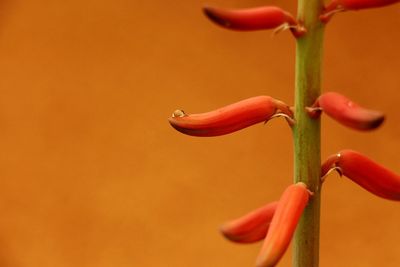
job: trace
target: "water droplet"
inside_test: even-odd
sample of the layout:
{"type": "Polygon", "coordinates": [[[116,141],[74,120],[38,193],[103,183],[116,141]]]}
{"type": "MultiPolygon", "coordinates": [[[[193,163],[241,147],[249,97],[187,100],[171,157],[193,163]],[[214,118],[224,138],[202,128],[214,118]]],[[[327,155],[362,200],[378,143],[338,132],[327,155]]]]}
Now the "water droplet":
{"type": "Polygon", "coordinates": [[[177,117],[182,117],[186,116],[185,112],[182,110],[175,110],[172,115],[172,117],[176,118],[177,117]]]}

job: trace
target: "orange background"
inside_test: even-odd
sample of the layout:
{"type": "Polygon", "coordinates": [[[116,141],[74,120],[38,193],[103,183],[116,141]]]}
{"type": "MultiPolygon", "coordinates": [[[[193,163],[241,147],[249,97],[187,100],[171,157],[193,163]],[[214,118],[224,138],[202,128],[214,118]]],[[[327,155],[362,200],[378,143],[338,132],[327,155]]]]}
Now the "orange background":
{"type": "MultiPolygon", "coordinates": [[[[271,31],[240,33],[221,29],[206,20],[199,10],[205,1],[144,1],[134,0],[98,1],[2,0],[0,4],[0,175],[0,267],[124,266],[199,266],[253,266],[260,245],[235,245],[223,239],[216,230],[221,223],[278,198],[292,178],[292,136],[283,120],[276,120],[219,138],[194,138],[179,134],[169,126],[166,119],[178,107],[197,114],[252,96],[266,94],[293,104],[294,66],[294,40],[287,31],[271,38],[271,31]]],[[[400,5],[395,5],[388,8],[338,14],[327,27],[323,78],[324,90],[336,90],[365,106],[385,111],[388,117],[382,128],[371,133],[360,133],[341,126],[324,116],[322,141],[323,157],[345,148],[359,150],[399,174],[400,125],[399,96],[400,84],[400,5]]],[[[323,193],[320,266],[344,266],[359,267],[400,265],[400,219],[399,204],[372,196],[345,178],[332,175],[326,182],[323,193]]],[[[269,4],[278,5],[294,13],[296,1],[214,0],[208,4],[229,7],[245,7],[269,4]]],[[[287,253],[279,266],[290,266],[291,254],[287,253]]]]}

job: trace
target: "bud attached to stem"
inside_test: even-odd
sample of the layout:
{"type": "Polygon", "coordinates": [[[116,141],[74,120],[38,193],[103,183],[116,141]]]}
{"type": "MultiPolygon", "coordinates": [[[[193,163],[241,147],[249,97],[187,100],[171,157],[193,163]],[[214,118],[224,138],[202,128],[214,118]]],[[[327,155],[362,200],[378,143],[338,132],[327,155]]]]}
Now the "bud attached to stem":
{"type": "Polygon", "coordinates": [[[343,150],[338,153],[330,156],[323,164],[321,172],[323,177],[331,168],[339,168],[341,173],[368,191],[380,197],[391,200],[400,201],[400,176],[382,166],[356,151],[350,150],[343,150]]]}
{"type": "Polygon", "coordinates": [[[276,265],[285,252],[291,240],[299,220],[309,200],[310,194],[305,184],[301,182],[299,182],[288,187],[281,196],[265,240],[258,256],[256,264],[257,267],[271,267],[276,265]]]}
{"type": "Polygon", "coordinates": [[[339,12],[353,10],[358,10],[372,8],[376,8],[383,7],[389,5],[394,4],[400,1],[400,0],[333,0],[326,6],[323,13],[320,17],[321,21],[326,23],[334,14],[339,12]]]}
{"type": "Polygon", "coordinates": [[[217,24],[223,27],[234,30],[243,31],[264,30],[269,29],[286,28],[290,29],[297,38],[305,33],[305,29],[297,23],[293,16],[288,12],[276,6],[262,6],[264,7],[259,7],[243,9],[226,9],[211,7],[204,7],[203,11],[208,18],[217,24]]]}
{"type": "Polygon", "coordinates": [[[279,110],[291,117],[293,117],[292,113],[287,105],[280,101],[268,96],[257,96],[232,104],[210,112],[198,114],[186,114],[181,110],[176,110],[169,119],[170,124],[177,130],[188,135],[204,137],[224,135],[231,133],[255,124],[269,120],[279,110]]]}
{"type": "Polygon", "coordinates": [[[335,120],[344,125],[351,128],[358,130],[365,131],[374,129],[380,126],[384,120],[384,115],[382,112],[373,110],[366,109],[353,102],[346,97],[338,93],[334,92],[328,92],[321,95],[317,100],[312,107],[307,109],[311,117],[316,117],[322,111],[335,120]]]}

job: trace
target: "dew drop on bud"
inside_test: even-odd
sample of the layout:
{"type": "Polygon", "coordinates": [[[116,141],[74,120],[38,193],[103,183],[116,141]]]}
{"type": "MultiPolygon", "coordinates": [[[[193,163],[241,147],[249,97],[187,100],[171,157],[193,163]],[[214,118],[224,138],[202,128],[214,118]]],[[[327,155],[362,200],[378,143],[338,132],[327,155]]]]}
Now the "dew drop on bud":
{"type": "Polygon", "coordinates": [[[179,117],[183,117],[186,116],[185,112],[182,110],[175,110],[172,115],[173,118],[179,117]]]}

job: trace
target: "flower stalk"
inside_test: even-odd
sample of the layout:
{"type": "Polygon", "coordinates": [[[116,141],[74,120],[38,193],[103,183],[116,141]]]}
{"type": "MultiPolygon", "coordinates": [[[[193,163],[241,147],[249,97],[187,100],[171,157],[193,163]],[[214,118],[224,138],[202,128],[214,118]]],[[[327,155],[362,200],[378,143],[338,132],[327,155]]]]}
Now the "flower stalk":
{"type": "Polygon", "coordinates": [[[320,196],[321,191],[320,172],[320,120],[311,118],[308,114],[306,108],[312,106],[320,94],[321,88],[321,74],[324,26],[319,17],[323,9],[323,1],[319,0],[299,0],[298,5],[298,15],[297,20],[303,24],[307,31],[305,35],[297,39],[296,47],[295,108],[295,117],[296,123],[293,128],[294,144],[294,183],[303,182],[314,195],[305,209],[295,232],[293,247],[293,267],[317,267],[319,260],[320,196]]]}

